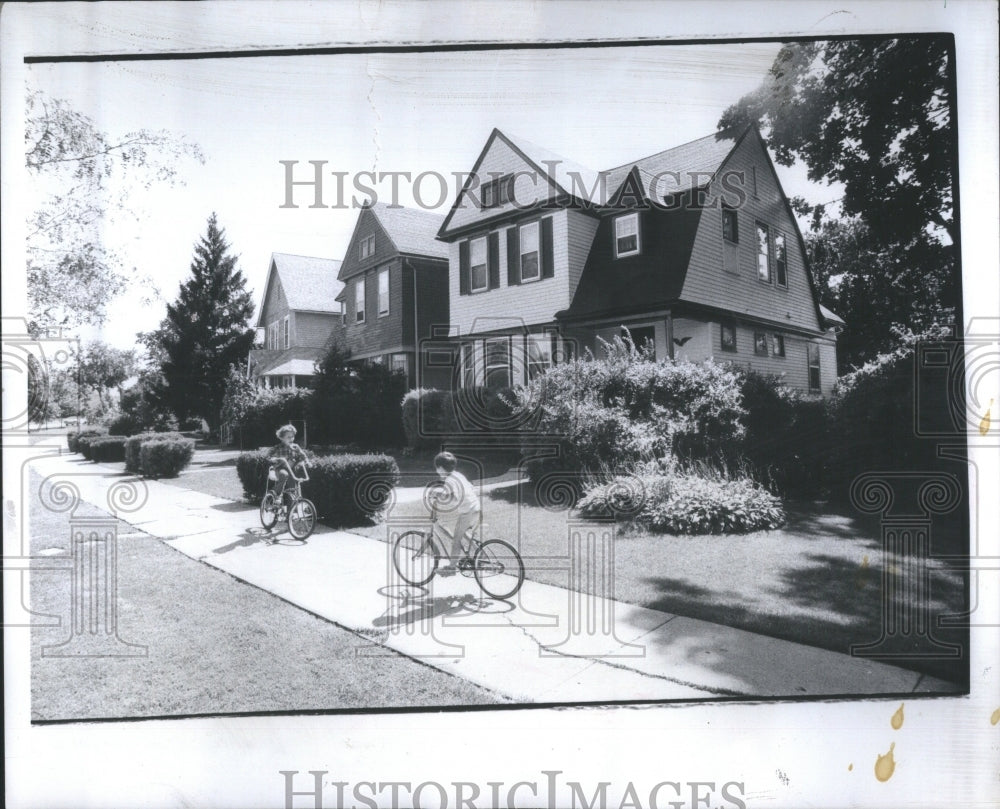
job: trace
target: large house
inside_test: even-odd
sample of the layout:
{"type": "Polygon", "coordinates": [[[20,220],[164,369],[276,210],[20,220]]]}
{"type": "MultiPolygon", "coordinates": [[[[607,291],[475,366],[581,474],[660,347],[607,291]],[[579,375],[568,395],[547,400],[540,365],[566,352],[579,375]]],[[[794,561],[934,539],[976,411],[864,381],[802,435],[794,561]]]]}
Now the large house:
{"type": "Polygon", "coordinates": [[[829,395],[836,378],[836,335],[844,321],[820,306],[806,262],[801,234],[759,133],[752,126],[734,140],[710,136],[601,172],[590,171],[539,147],[494,129],[437,236],[448,245],[451,334],[458,343],[459,385],[502,387],[526,382],[562,357],[587,349],[599,354],[602,342],[626,331],[636,343],[650,342],[657,358],[732,361],[783,377],[789,386],[811,393],[829,395]]]}
{"type": "Polygon", "coordinates": [[[341,305],[337,299],[342,286],[336,277],[342,263],[335,260],[279,253],[272,253],[262,302],[258,314],[257,327],[262,336],[260,347],[251,350],[248,360],[248,376],[261,386],[289,388],[308,387],[314,375],[316,362],[321,359],[332,333],[342,322],[341,305]]]}
{"type": "Polygon", "coordinates": [[[440,387],[450,384],[450,372],[418,359],[418,348],[425,339],[447,332],[449,322],[448,247],[435,238],[444,218],[432,213],[377,202],[362,209],[337,276],[344,286],[337,299],[343,308],[343,323],[335,338],[341,340],[350,353],[351,362],[378,362],[405,373],[410,387],[440,387]]]}

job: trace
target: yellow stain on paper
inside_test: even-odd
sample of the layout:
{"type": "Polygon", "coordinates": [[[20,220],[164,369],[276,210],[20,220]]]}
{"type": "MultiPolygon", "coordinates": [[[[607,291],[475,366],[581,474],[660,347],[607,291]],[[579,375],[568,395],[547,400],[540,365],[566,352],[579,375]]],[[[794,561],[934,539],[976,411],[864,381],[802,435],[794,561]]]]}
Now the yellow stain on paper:
{"type": "Polygon", "coordinates": [[[847,771],[852,771],[853,769],[853,763],[850,763],[847,769],[849,770],[847,771]]]}
{"type": "Polygon", "coordinates": [[[992,714],[990,719],[991,725],[997,725],[1000,720],[1000,708],[997,708],[992,714]]]}
{"type": "Polygon", "coordinates": [[[894,760],[893,753],[895,743],[893,742],[886,754],[878,756],[874,767],[875,776],[878,780],[884,782],[888,780],[893,774],[896,764],[894,760]]]}
{"type": "Polygon", "coordinates": [[[902,727],[904,720],[904,707],[902,703],[893,715],[891,719],[891,725],[894,730],[898,730],[902,727]]]}
{"type": "Polygon", "coordinates": [[[980,423],[979,428],[980,434],[984,436],[988,434],[991,424],[990,410],[994,400],[991,398],[987,409],[980,423]]]}

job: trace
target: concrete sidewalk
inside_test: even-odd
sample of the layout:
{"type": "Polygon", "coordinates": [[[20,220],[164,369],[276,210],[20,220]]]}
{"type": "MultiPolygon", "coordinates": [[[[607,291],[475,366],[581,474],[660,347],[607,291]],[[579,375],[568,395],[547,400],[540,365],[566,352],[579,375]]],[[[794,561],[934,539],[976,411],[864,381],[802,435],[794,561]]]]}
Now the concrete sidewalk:
{"type": "MultiPolygon", "coordinates": [[[[113,514],[107,492],[116,483],[132,481],[147,494],[133,511],[116,515],[140,531],[164,541],[181,552],[357,633],[359,656],[402,653],[518,701],[544,703],[704,699],[718,696],[781,697],[955,692],[957,687],[912,671],[723,626],[648,609],[527,580],[512,602],[494,601],[483,595],[474,579],[463,575],[437,576],[422,589],[400,581],[391,564],[390,543],[321,527],[304,543],[293,540],[280,523],[273,533],[262,530],[256,508],[171,485],[127,477],[111,467],[81,462],[78,455],[38,459],[32,465],[43,476],[71,477],[83,500],[113,514]]],[[[386,526],[386,537],[411,527],[386,526]]],[[[533,560],[525,559],[529,577],[533,560]]],[[[400,498],[415,496],[402,490],[400,498]]]]}

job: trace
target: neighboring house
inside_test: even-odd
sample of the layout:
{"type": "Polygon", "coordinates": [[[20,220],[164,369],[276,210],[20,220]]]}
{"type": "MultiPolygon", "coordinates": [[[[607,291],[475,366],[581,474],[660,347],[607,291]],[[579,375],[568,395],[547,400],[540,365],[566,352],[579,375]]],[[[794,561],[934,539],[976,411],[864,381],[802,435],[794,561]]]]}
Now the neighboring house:
{"type": "Polygon", "coordinates": [[[344,285],[337,301],[343,305],[343,323],[338,337],[350,352],[351,361],[378,362],[405,373],[410,388],[450,385],[450,370],[440,367],[429,367],[425,357],[417,355],[422,341],[442,333],[446,335],[449,322],[448,247],[435,238],[443,217],[431,213],[377,202],[362,209],[340,268],[339,279],[344,285]]]}
{"type": "Polygon", "coordinates": [[[332,334],[340,325],[342,318],[341,306],[336,297],[343,287],[336,278],[342,262],[334,260],[273,252],[256,327],[263,332],[263,345],[250,351],[248,363],[248,376],[264,387],[298,388],[311,386],[316,362],[321,359],[332,334]]]}
{"type": "Polygon", "coordinates": [[[844,321],[819,306],[799,230],[758,131],[749,127],[737,140],[718,140],[712,135],[600,173],[573,164],[543,149],[494,129],[473,168],[472,173],[437,235],[449,245],[451,330],[459,344],[460,382],[466,386],[502,387],[524,383],[563,357],[585,349],[600,353],[600,343],[627,329],[637,343],[651,342],[657,358],[732,361],[783,377],[789,386],[808,392],[830,394],[836,378],[836,335],[844,321]]]}

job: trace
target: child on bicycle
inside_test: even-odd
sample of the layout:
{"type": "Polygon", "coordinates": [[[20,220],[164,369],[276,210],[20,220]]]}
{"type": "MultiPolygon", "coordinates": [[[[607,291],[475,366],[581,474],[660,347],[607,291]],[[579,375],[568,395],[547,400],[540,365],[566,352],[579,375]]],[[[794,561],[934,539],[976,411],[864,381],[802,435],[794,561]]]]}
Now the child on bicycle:
{"type": "Polygon", "coordinates": [[[275,468],[277,476],[274,492],[277,503],[282,504],[286,485],[293,475],[294,468],[298,465],[307,466],[307,458],[305,452],[294,442],[297,432],[295,427],[289,423],[276,430],[276,435],[279,440],[279,444],[272,448],[268,455],[271,465],[275,468]]]}
{"type": "Polygon", "coordinates": [[[461,472],[457,471],[457,458],[450,452],[441,452],[435,456],[434,463],[436,471],[443,484],[441,491],[435,498],[436,503],[455,516],[455,521],[449,563],[442,568],[443,571],[454,570],[464,555],[461,542],[466,533],[477,525],[480,519],[481,509],[480,499],[473,485],[461,472]]]}

